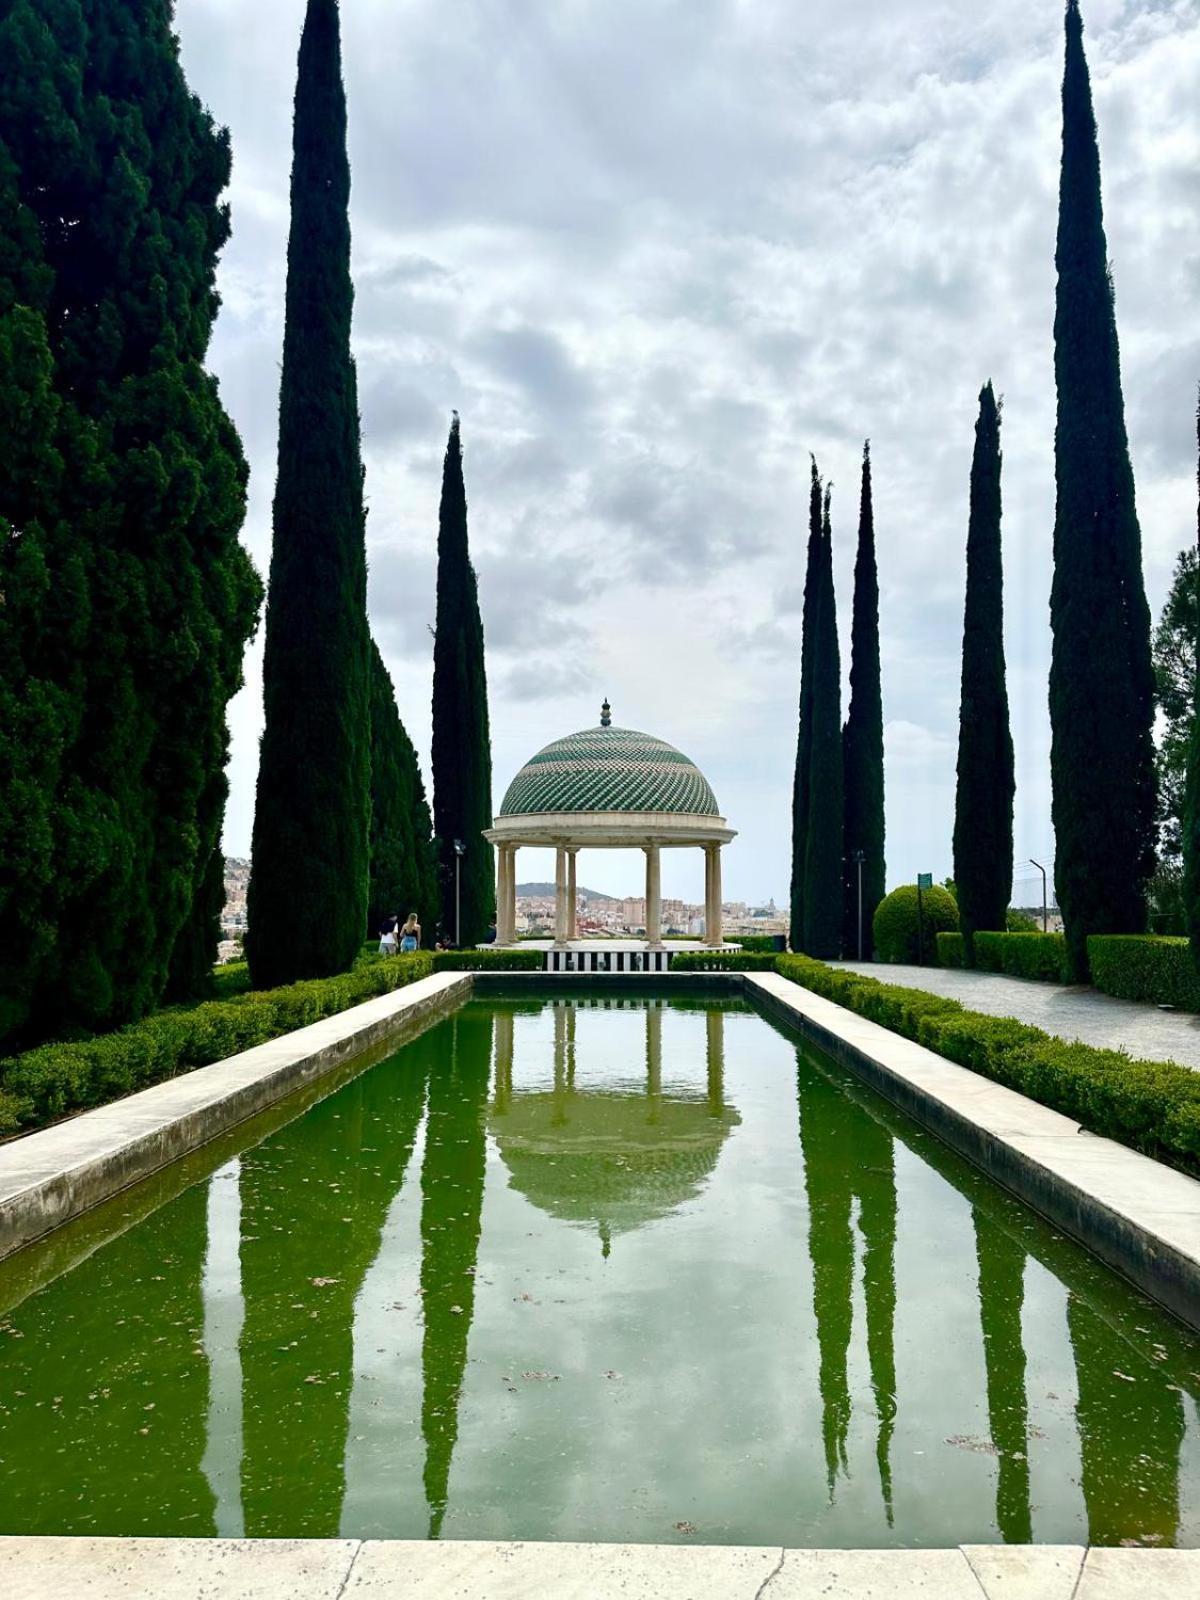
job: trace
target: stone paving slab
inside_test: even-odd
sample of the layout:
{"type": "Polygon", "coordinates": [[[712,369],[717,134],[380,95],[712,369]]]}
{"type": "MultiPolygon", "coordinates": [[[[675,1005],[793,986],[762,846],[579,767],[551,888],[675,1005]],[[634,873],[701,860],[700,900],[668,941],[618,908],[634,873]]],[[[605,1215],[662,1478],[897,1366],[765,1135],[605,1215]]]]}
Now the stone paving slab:
{"type": "Polygon", "coordinates": [[[1136,1058],[1170,1060],[1200,1070],[1200,1015],[1177,1011],[1163,1011],[1148,1003],[1125,1001],[1085,986],[1064,986],[996,974],[917,966],[844,962],[831,965],[904,987],[915,988],[959,1000],[965,1007],[991,1015],[1012,1017],[1068,1040],[1078,1040],[1102,1048],[1121,1049],[1136,1058]]]}
{"type": "Polygon", "coordinates": [[[702,1600],[993,1600],[1194,1600],[1200,1592],[1200,1551],[1030,1546],[971,1546],[946,1550],[805,1550],[747,1547],[318,1540],[0,1539],[0,1593],[8,1600],[339,1600],[702,1600]]]}
{"type": "Polygon", "coordinates": [[[207,1143],[387,1039],[399,1041],[439,1019],[471,993],[472,974],[436,974],[210,1066],[194,1071],[0,1147],[0,1260],[207,1143]]]}
{"type": "Polygon", "coordinates": [[[165,1600],[327,1600],[339,1600],[359,1547],[357,1542],[329,1540],[243,1541],[161,1539],[34,1539],[0,1538],[0,1594],[7,1600],[165,1600]]]}
{"type": "Polygon", "coordinates": [[[536,1596],[554,1600],[667,1600],[753,1600],[761,1593],[773,1595],[772,1577],[783,1555],[777,1548],[704,1547],[559,1543],[409,1543],[365,1541],[345,1591],[346,1600],[515,1600],[536,1596]]]}
{"type": "Polygon", "coordinates": [[[1091,1549],[1086,1558],[1075,1600],[1183,1600],[1195,1600],[1200,1594],[1200,1550],[1091,1549]]]}
{"type": "Polygon", "coordinates": [[[994,1600],[1074,1600],[1086,1552],[1083,1546],[963,1546],[963,1552],[984,1595],[994,1600]]]}
{"type": "Polygon", "coordinates": [[[1087,1132],[1074,1121],[852,1013],[774,973],[751,972],[743,976],[743,993],[786,1024],[791,1024],[833,1058],[1192,1327],[1200,1332],[1200,1182],[1115,1142],[1087,1132]]]}

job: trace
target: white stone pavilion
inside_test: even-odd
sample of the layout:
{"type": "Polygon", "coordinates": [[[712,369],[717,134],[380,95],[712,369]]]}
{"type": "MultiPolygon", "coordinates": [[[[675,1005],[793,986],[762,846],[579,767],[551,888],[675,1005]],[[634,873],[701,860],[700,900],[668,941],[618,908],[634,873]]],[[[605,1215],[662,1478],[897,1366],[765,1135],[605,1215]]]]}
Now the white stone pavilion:
{"type": "Polygon", "coordinates": [[[705,857],[705,948],[722,945],[722,848],[736,836],[721,814],[711,787],[694,763],[672,746],[650,735],[612,726],[610,706],[604,702],[600,725],[559,739],[533,756],[512,781],[492,828],[484,835],[497,849],[497,944],[516,943],[517,854],[521,846],[556,849],[556,917],[554,949],[568,950],[576,939],[577,857],[582,849],[642,849],[646,863],[646,941],[640,948],[656,952],[662,949],[661,852],[665,849],[701,849],[705,857]]]}

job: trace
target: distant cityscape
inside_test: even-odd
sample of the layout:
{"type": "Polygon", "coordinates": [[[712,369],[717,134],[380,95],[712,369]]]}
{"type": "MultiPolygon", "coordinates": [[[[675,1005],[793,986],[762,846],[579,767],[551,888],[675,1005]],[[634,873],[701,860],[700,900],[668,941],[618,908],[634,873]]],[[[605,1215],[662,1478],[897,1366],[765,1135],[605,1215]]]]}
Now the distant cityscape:
{"type": "MultiPolygon", "coordinates": [[[[587,888],[578,889],[577,925],[579,938],[606,938],[644,935],[646,922],[645,897],[612,897],[587,888]]],[[[235,959],[246,930],[246,898],[251,862],[241,858],[226,858],[225,879],[226,902],[221,922],[220,961],[235,959]]],[[[553,883],[533,882],[517,886],[517,935],[534,937],[554,935],[555,891],[553,883]]],[[[787,933],[787,916],[771,898],[765,905],[752,905],[745,902],[726,902],[722,905],[725,937],[735,940],[738,935],[787,933]]],[[[665,935],[698,936],[704,933],[704,905],[665,897],[662,903],[662,927],[665,935]]]]}

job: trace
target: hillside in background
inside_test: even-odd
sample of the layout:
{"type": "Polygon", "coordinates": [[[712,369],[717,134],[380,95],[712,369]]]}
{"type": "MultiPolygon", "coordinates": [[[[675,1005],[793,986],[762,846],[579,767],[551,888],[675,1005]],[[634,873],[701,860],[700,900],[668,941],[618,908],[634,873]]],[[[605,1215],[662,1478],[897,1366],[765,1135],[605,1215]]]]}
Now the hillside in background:
{"type": "MultiPolygon", "coordinates": [[[[551,882],[532,882],[518,885],[516,891],[518,897],[538,898],[553,897],[555,893],[555,884],[551,882]]],[[[577,891],[579,898],[590,901],[609,901],[614,897],[580,886],[577,891]]]]}

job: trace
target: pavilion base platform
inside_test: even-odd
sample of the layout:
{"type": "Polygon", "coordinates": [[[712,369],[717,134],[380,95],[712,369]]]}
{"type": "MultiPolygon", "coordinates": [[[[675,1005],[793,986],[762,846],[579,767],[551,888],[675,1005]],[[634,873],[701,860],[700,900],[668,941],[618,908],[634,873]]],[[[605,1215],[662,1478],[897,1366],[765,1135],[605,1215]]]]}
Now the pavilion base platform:
{"type": "Polygon", "coordinates": [[[532,950],[545,953],[545,971],[564,973],[662,973],[669,970],[671,958],[675,954],[708,951],[736,952],[741,946],[724,942],[720,946],[699,940],[674,939],[656,944],[644,939],[627,939],[579,939],[557,942],[551,939],[522,941],[509,947],[526,951],[532,950]]]}

